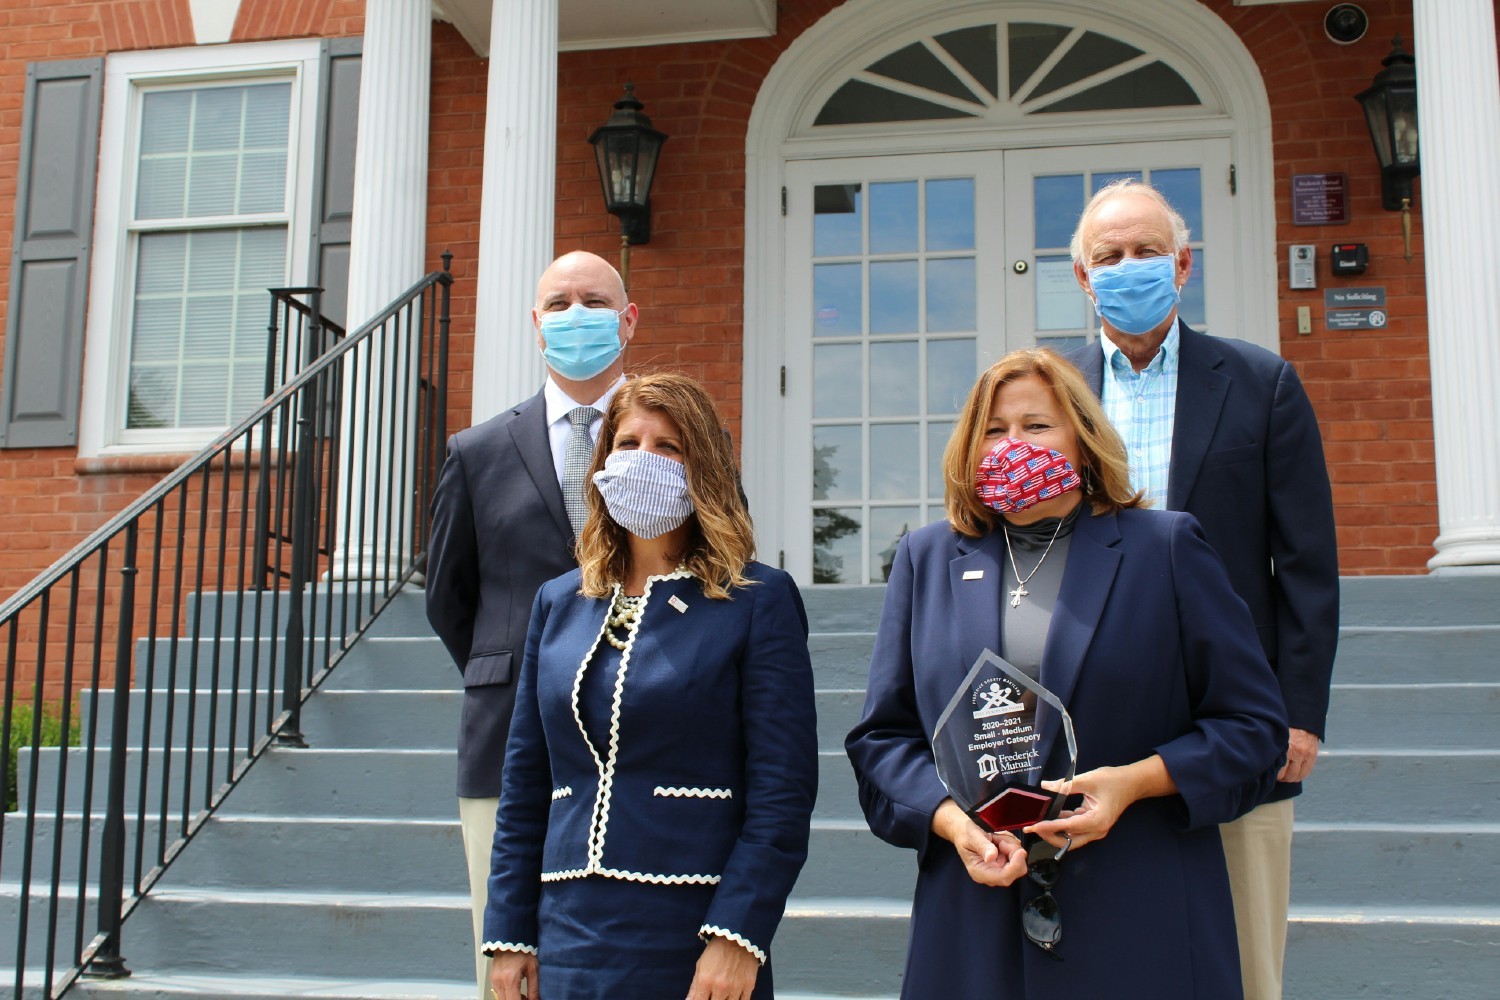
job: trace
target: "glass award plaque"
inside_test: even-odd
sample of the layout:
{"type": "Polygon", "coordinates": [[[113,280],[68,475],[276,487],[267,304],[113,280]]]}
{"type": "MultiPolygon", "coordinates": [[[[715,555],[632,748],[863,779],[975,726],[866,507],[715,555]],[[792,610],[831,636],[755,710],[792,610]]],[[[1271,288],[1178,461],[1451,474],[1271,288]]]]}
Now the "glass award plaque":
{"type": "MultiPolygon", "coordinates": [[[[973,820],[992,832],[1012,831],[1058,815],[1063,797],[1040,787],[1043,780],[1065,780],[1074,777],[1077,754],[1071,719],[1058,698],[1029,675],[986,648],[941,714],[933,736],[933,752],[939,776],[954,800],[973,820]],[[1056,773],[1045,773],[1042,734],[1056,724],[1066,743],[1065,762],[1052,765],[1056,773]]],[[[1061,755],[1050,753],[1055,762],[1061,755]]]]}

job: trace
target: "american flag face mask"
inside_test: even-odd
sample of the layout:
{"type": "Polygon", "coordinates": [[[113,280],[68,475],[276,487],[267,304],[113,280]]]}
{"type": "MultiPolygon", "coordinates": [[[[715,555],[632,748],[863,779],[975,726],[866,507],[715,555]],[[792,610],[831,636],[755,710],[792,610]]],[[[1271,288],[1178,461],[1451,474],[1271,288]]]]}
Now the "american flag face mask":
{"type": "Polygon", "coordinates": [[[981,461],[976,474],[976,492],[982,503],[1003,514],[1020,512],[1041,501],[1053,499],[1081,487],[1081,478],[1067,458],[1057,451],[1031,443],[1005,437],[981,461]]]}

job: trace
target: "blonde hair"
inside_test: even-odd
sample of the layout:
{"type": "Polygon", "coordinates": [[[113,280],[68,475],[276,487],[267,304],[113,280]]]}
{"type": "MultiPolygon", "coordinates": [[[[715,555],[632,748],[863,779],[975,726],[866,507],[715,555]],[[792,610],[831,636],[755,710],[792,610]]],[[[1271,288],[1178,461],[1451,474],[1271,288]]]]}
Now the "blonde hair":
{"type": "Polygon", "coordinates": [[[948,519],[955,531],[969,537],[981,537],[998,525],[1000,515],[979,500],[974,486],[978,467],[987,450],[984,437],[1000,388],[1025,377],[1038,377],[1050,388],[1077,439],[1082,467],[1077,470],[1083,479],[1085,496],[1095,515],[1146,505],[1142,493],[1131,488],[1128,472],[1128,455],[1122,441],[1079,371],[1051,350],[1034,348],[1012,352],[982,373],[968,396],[944,452],[945,504],[948,519]]]}
{"type": "Polygon", "coordinates": [[[581,593],[589,597],[605,597],[616,583],[623,583],[629,567],[629,533],[612,519],[592,478],[612,451],[620,424],[632,410],[645,410],[664,415],[678,427],[689,493],[694,507],[685,551],[680,563],[701,582],[706,597],[727,600],[730,588],[751,584],[743,570],[754,555],[753,527],[741,496],[734,454],[711,397],[696,381],[676,373],[655,373],[628,380],[615,394],[606,411],[584,489],[590,516],[578,539],[577,554],[582,573],[581,593]]]}

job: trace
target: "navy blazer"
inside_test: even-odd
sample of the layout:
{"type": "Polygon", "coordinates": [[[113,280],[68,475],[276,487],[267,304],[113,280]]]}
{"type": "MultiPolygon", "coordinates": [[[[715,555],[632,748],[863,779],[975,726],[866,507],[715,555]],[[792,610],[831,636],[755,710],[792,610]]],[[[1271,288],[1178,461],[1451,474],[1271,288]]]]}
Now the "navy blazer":
{"type": "Polygon", "coordinates": [[[432,524],[426,573],[427,618],[463,675],[464,695],[458,742],[458,796],[479,798],[498,797],[515,693],[513,675],[525,646],[530,608],[540,584],[574,567],[573,538],[548,441],[545,400],[540,392],[522,404],[452,436],[432,504],[432,524]]]}
{"type": "MultiPolygon", "coordinates": [[[[947,793],[938,776],[929,744],[939,716],[985,647],[1003,654],[1001,606],[1006,554],[1003,531],[970,540],[940,521],[904,536],[894,560],[874,650],[864,714],[846,740],[867,821],[881,839],[918,850],[919,871],[905,984],[907,996],[1238,996],[1240,987],[1233,915],[1217,826],[1257,806],[1271,790],[1287,744],[1282,702],[1243,603],[1232,591],[1221,562],[1190,515],[1140,509],[1093,517],[1086,509],[1077,520],[1041,663],[1040,681],[1066,704],[1077,734],[1078,772],[1161,756],[1179,791],[1170,797],[1138,801],[1124,812],[1108,837],[1068,855],[1056,893],[1065,924],[1062,964],[1023,942],[1019,907],[1038,890],[1025,879],[1006,889],[980,887],[967,876],[952,846],[931,833],[931,819],[947,793]]],[[[1053,725],[1038,748],[1055,770],[1065,746],[1053,725]]]]}
{"type": "Polygon", "coordinates": [[[537,910],[542,882],[594,876],[655,883],[716,886],[701,933],[723,935],[746,945],[763,962],[806,854],[817,781],[816,723],[806,615],[796,586],[785,572],[752,561],[745,570],[753,584],[732,589],[730,600],[707,599],[697,580],[685,572],[649,578],[641,621],[622,657],[608,733],[590,734],[606,744],[602,758],[586,737],[576,700],[587,660],[601,640],[610,598],[583,598],[577,569],[548,583],[540,590],[532,613],[498,815],[484,933],[484,950],[535,950],[538,942],[537,910]]]}
{"type": "MultiPolygon", "coordinates": [[[[1264,649],[1279,681],[1290,725],[1321,736],[1325,731],[1331,676],[1338,637],[1339,589],[1336,536],[1330,485],[1316,415],[1292,366],[1279,356],[1245,342],[1202,335],[1181,324],[1180,361],[1166,508],[1193,513],[1223,560],[1235,590],[1249,607],[1264,649]]],[[[1066,355],[1081,370],[1097,395],[1102,389],[1103,350],[1096,343],[1066,355]]],[[[1287,786],[1275,797],[1283,797],[1301,786],[1287,786]]]]}

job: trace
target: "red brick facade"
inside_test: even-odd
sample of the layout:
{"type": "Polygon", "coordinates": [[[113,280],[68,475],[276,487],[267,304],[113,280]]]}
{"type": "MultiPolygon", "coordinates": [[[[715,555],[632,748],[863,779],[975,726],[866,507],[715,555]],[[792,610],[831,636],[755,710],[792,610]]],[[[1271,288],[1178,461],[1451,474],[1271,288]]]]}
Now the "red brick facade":
{"type": "MultiPolygon", "coordinates": [[[[1231,0],[1201,0],[1238,34],[1262,68],[1273,117],[1281,351],[1299,368],[1320,416],[1335,493],[1342,570],[1350,574],[1423,572],[1437,528],[1420,204],[1414,214],[1413,259],[1404,261],[1399,214],[1381,209],[1378,174],[1355,94],[1367,85],[1395,32],[1411,37],[1411,0],[1362,0],[1376,28],[1358,44],[1338,48],[1323,36],[1320,4],[1235,7],[1231,0]],[[1328,331],[1322,325],[1322,291],[1290,291],[1284,275],[1288,244],[1308,242],[1325,247],[1342,239],[1370,245],[1370,282],[1388,288],[1390,323],[1381,331],[1328,331]],[[1349,175],[1351,225],[1325,227],[1292,226],[1288,194],[1291,174],[1340,171],[1349,175]],[[1314,334],[1296,334],[1296,308],[1312,306],[1314,334]]],[[[630,358],[635,368],[678,368],[708,384],[740,437],[744,266],[745,144],[748,119],[762,82],[782,51],[838,2],[831,0],[781,2],[776,37],[562,55],[559,63],[556,248],[559,252],[580,247],[617,259],[619,228],[603,211],[588,135],[632,79],[658,128],[670,135],[654,188],[653,240],[632,254],[632,294],[644,317],[630,358]]],[[[434,24],[428,210],[430,267],[446,248],[456,255],[450,427],[468,424],[487,65],[450,25],[434,24]]],[[[175,459],[77,462],[69,449],[0,451],[0,596],[11,593],[159,478],[175,459]]],[[[98,55],[122,49],[190,45],[188,0],[73,0],[67,4],[0,0],[0,246],[10,247],[24,75],[27,62],[98,55]]],[[[360,0],[244,0],[234,26],[234,41],[359,34],[363,20],[360,0]]],[[[0,312],[8,272],[0,267],[0,312]]]]}

